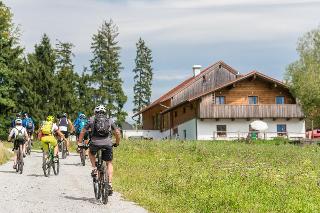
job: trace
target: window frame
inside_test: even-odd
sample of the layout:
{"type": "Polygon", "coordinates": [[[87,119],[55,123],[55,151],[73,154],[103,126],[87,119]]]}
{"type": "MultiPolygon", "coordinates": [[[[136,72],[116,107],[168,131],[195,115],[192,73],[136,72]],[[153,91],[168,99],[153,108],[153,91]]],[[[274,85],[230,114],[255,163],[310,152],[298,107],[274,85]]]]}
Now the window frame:
{"type": "Polygon", "coordinates": [[[259,103],[259,96],[254,95],[250,95],[249,97],[248,95],[248,104],[251,105],[258,105],[259,103]],[[250,103],[250,98],[252,97],[256,97],[256,103],[250,103]]]}
{"type": "Polygon", "coordinates": [[[276,96],[275,101],[276,104],[285,104],[285,96],[276,96]],[[278,98],[283,98],[283,103],[279,103],[277,102],[278,98]]]}
{"type": "Polygon", "coordinates": [[[277,130],[276,128],[277,132],[277,136],[287,136],[287,124],[277,124],[277,130]],[[281,131],[283,130],[279,131],[279,127],[282,126],[286,127],[285,128],[284,127],[285,131],[281,131]]]}
{"type": "Polygon", "coordinates": [[[221,96],[215,96],[215,104],[219,105],[223,105],[226,104],[226,97],[224,96],[219,95],[221,96]],[[223,103],[220,103],[221,98],[223,98],[223,103]],[[217,103],[217,100],[219,100],[219,103],[217,103]]]}
{"type": "Polygon", "coordinates": [[[217,124],[216,127],[217,138],[222,138],[227,137],[227,125],[225,124],[217,124]],[[219,127],[224,127],[225,130],[219,130],[219,127]]]}

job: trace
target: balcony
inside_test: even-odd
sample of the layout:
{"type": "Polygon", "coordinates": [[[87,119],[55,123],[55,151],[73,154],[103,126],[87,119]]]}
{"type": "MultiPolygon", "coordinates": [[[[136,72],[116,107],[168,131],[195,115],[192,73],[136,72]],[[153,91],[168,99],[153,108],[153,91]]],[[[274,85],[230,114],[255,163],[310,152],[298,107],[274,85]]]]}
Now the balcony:
{"type": "Polygon", "coordinates": [[[233,119],[240,118],[304,118],[304,114],[300,105],[296,104],[270,104],[248,105],[230,105],[226,104],[218,105],[213,104],[200,104],[199,118],[203,119],[210,118],[229,118],[233,119]]]}

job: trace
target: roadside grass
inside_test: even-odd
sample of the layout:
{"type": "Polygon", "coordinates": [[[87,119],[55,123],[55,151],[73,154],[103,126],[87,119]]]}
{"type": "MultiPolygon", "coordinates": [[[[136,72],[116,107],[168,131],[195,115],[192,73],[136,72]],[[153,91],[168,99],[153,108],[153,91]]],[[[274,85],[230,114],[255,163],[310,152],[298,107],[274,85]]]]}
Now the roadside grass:
{"type": "Polygon", "coordinates": [[[188,142],[174,141],[125,141],[114,151],[115,171],[114,186],[115,190],[121,192],[126,198],[136,202],[153,212],[320,212],[320,189],[317,185],[320,168],[320,147],[314,145],[301,147],[292,145],[280,140],[272,141],[258,141],[250,144],[235,142],[210,142],[192,141],[188,142]]]}
{"type": "Polygon", "coordinates": [[[6,146],[4,146],[4,145],[1,141],[0,144],[0,165],[1,165],[7,162],[13,155],[13,154],[8,151],[6,146]]]}

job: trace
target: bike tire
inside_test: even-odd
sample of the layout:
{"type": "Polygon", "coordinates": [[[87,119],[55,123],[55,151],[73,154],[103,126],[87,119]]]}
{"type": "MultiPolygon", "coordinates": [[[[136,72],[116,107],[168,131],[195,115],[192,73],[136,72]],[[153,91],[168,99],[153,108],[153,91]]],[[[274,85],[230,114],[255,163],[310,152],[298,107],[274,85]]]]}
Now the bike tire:
{"type": "Polygon", "coordinates": [[[61,154],[62,152],[62,159],[66,159],[66,154],[65,141],[62,141],[61,143],[62,149],[61,154]]]}
{"type": "Polygon", "coordinates": [[[59,159],[58,162],[55,162],[52,160],[54,162],[51,162],[54,174],[57,175],[59,174],[59,166],[60,168],[59,159]]]}
{"type": "Polygon", "coordinates": [[[20,160],[19,165],[19,174],[22,174],[23,172],[23,168],[24,164],[23,160],[22,163],[20,160]]]}
{"type": "Polygon", "coordinates": [[[18,151],[16,165],[16,172],[19,172],[20,168],[19,169],[20,163],[20,148],[18,148],[18,151]]]}
{"type": "Polygon", "coordinates": [[[85,165],[86,156],[85,153],[85,149],[81,148],[80,153],[81,163],[84,167],[85,165]]]}
{"type": "Polygon", "coordinates": [[[102,183],[101,186],[102,202],[103,204],[107,204],[108,202],[109,190],[109,186],[108,175],[104,173],[103,177],[101,178],[102,180],[101,179],[102,183]]]}
{"type": "Polygon", "coordinates": [[[31,155],[31,139],[29,139],[28,144],[27,154],[30,155],[31,155]]]}
{"type": "Polygon", "coordinates": [[[99,183],[97,179],[95,178],[93,178],[93,184],[94,192],[96,200],[99,200],[100,198],[100,192],[99,183]]]}
{"type": "Polygon", "coordinates": [[[43,164],[42,166],[44,174],[45,177],[49,177],[50,175],[50,170],[51,166],[49,160],[49,158],[44,156],[44,153],[43,156],[43,164]]]}

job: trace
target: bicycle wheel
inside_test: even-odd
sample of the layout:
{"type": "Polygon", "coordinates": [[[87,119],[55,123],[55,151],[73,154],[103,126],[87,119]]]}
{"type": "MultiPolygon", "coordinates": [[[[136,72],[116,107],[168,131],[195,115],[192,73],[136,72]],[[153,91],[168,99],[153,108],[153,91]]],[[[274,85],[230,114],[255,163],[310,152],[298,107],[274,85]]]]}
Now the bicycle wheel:
{"type": "Polygon", "coordinates": [[[31,155],[31,139],[28,140],[27,154],[30,155],[31,155]]]}
{"type": "Polygon", "coordinates": [[[50,171],[51,167],[49,157],[49,153],[47,157],[45,153],[43,153],[43,164],[42,166],[45,177],[49,177],[50,175],[50,171]]]}
{"type": "Polygon", "coordinates": [[[19,173],[22,174],[23,172],[24,161],[23,160],[23,154],[20,150],[20,154],[19,152],[20,156],[19,163],[19,173]]]}
{"type": "Polygon", "coordinates": [[[54,174],[57,175],[59,174],[59,164],[60,166],[59,162],[59,158],[56,163],[53,158],[52,160],[51,158],[51,162],[54,174]]]}
{"type": "Polygon", "coordinates": [[[84,167],[85,166],[85,162],[86,158],[85,151],[87,151],[83,148],[80,148],[80,153],[81,163],[84,167]]]}
{"type": "Polygon", "coordinates": [[[107,177],[108,175],[104,173],[102,179],[101,177],[102,181],[101,179],[102,182],[101,186],[102,202],[103,204],[107,204],[108,200],[109,192],[109,188],[108,177],[107,177]]]}
{"type": "Polygon", "coordinates": [[[62,155],[62,159],[66,159],[66,152],[65,143],[64,139],[61,143],[61,146],[62,150],[61,151],[62,155]]]}
{"type": "Polygon", "coordinates": [[[95,178],[93,178],[93,185],[95,197],[98,201],[99,200],[101,196],[99,186],[99,181],[95,178]]]}

